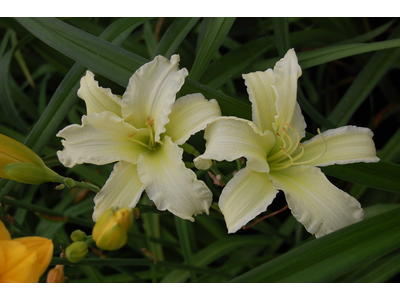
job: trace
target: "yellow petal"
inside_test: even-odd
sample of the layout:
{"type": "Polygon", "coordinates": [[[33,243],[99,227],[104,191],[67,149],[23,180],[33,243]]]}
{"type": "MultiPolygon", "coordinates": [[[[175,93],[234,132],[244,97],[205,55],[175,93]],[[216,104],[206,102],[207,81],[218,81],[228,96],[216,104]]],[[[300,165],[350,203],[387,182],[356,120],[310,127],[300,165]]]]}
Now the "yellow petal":
{"type": "Polygon", "coordinates": [[[0,219],[0,241],[5,240],[11,240],[11,237],[7,229],[2,221],[0,219]]]}
{"type": "Polygon", "coordinates": [[[37,262],[39,266],[37,271],[40,277],[46,270],[52,258],[53,254],[54,247],[53,242],[49,239],[41,237],[31,236],[33,237],[26,237],[13,239],[12,241],[20,242],[26,247],[28,251],[36,253],[37,258],[37,262]]]}
{"type": "Polygon", "coordinates": [[[0,241],[0,253],[3,252],[4,261],[2,262],[0,258],[1,265],[0,266],[0,283],[34,283],[39,281],[41,275],[36,253],[30,251],[21,243],[17,241],[11,240],[13,241],[0,241]]]}

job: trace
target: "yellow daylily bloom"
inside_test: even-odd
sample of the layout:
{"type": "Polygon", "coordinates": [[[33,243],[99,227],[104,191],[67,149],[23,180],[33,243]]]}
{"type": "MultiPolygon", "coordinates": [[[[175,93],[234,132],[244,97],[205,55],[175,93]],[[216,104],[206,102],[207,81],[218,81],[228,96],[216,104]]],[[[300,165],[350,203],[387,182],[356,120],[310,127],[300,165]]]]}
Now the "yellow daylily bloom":
{"type": "Polygon", "coordinates": [[[211,159],[231,161],[243,156],[247,158],[247,166],[236,174],[225,187],[220,196],[219,205],[226,221],[229,233],[235,232],[252,219],[266,210],[277,194],[278,190],[282,190],[285,194],[288,205],[296,219],[311,233],[319,237],[361,220],[363,216],[363,210],[357,200],[331,184],[317,166],[325,166],[335,164],[346,164],[360,162],[370,163],[379,161],[372,138],[373,134],[370,129],[353,126],[346,126],[326,131],[303,143],[299,141],[305,137],[306,124],[299,105],[296,100],[297,84],[301,71],[295,52],[292,48],[286,53],[285,57],[276,63],[275,67],[264,72],[256,72],[243,75],[252,106],[252,116],[253,122],[233,117],[221,117],[209,124],[205,131],[205,137],[207,144],[205,153],[194,160],[197,168],[206,169],[210,167],[211,159]]]}
{"type": "Polygon", "coordinates": [[[187,69],[178,69],[179,55],[173,55],[170,60],[160,56],[138,69],[131,78],[122,99],[112,93],[110,89],[101,88],[89,70],[81,80],[81,85],[77,95],[86,102],[87,114],[82,117],[82,125],[69,125],[56,135],[65,139],[61,142],[65,148],[57,153],[60,161],[67,167],[72,167],[77,164],[88,163],[100,165],[117,162],[108,180],[96,197],[93,218],[95,222],[109,207],[135,207],[144,189],[159,210],[167,210],[184,219],[194,221],[192,216],[203,212],[207,213],[212,200],[212,193],[203,182],[198,180],[192,170],[186,168],[182,159],[183,150],[179,146],[186,142],[192,134],[204,129],[206,125],[221,115],[219,106],[215,100],[206,100],[202,94],[194,94],[183,96],[175,101],[176,95],[188,74],[187,69]]]}
{"type": "Polygon", "coordinates": [[[38,282],[40,278],[46,270],[52,258],[53,252],[53,244],[51,240],[41,237],[27,237],[11,239],[10,235],[2,221],[0,221],[0,283],[33,283],[38,282]]]}
{"type": "Polygon", "coordinates": [[[0,134],[0,177],[2,178],[9,179],[28,184],[40,184],[46,182],[60,182],[63,178],[46,166],[39,156],[25,145],[7,136],[0,134]]]}

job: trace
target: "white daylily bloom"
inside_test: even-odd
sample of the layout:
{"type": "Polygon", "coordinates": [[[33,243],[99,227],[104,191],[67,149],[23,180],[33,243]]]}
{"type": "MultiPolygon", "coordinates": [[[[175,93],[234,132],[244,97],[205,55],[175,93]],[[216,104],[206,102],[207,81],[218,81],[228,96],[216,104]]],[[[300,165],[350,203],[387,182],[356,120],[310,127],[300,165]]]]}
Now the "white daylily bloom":
{"type": "Polygon", "coordinates": [[[178,146],[184,144],[192,134],[204,129],[210,122],[221,115],[219,104],[214,100],[207,101],[202,94],[194,94],[183,96],[175,101],[176,95],[188,74],[187,69],[178,69],[179,55],[173,55],[170,60],[160,56],[140,68],[134,73],[122,98],[112,94],[111,90],[100,87],[89,70],[81,80],[81,85],[77,95],[86,102],[87,116],[82,116],[82,125],[69,125],[56,135],[62,138],[63,150],[57,152],[59,160],[67,167],[72,167],[77,164],[88,163],[100,165],[116,162],[114,169],[106,183],[94,199],[95,205],[93,217],[95,222],[108,207],[135,207],[144,189],[159,210],[168,210],[179,217],[193,221],[193,216],[208,211],[212,200],[212,193],[204,183],[197,179],[193,171],[186,168],[182,159],[183,150],[178,146]]]}
{"type": "Polygon", "coordinates": [[[358,201],[330,183],[317,166],[363,162],[379,162],[372,137],[373,133],[369,129],[350,126],[329,130],[301,144],[300,140],[305,136],[306,125],[299,106],[296,100],[297,84],[301,71],[295,52],[292,48],[273,68],[263,72],[256,72],[243,75],[252,106],[252,114],[253,122],[231,117],[222,117],[211,122],[205,130],[206,150],[204,154],[195,159],[195,167],[205,169],[209,167],[211,159],[232,161],[242,156],[247,157],[247,166],[236,174],[225,187],[220,197],[219,205],[226,221],[229,233],[235,232],[260,213],[265,211],[280,189],[285,193],[288,205],[296,219],[303,224],[310,233],[319,237],[363,219],[363,211],[358,201]]]}

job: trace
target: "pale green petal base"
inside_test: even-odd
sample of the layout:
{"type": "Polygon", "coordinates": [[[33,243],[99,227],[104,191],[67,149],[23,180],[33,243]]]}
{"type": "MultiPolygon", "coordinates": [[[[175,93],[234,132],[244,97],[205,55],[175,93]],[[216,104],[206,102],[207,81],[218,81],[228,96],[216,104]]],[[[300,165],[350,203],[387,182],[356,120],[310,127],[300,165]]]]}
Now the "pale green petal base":
{"type": "Polygon", "coordinates": [[[269,174],[275,188],[284,191],[288,205],[296,219],[305,226],[308,232],[315,235],[318,238],[332,232],[362,220],[364,214],[359,202],[354,198],[336,187],[329,182],[319,168],[311,166],[301,166],[297,167],[292,167],[279,171],[274,171],[269,174]]]}
{"type": "MultiPolygon", "coordinates": [[[[362,162],[369,163],[377,162],[380,160],[376,155],[376,151],[374,143],[372,139],[373,135],[372,131],[370,129],[353,126],[345,126],[335,129],[328,130],[322,133],[323,138],[327,144],[327,148],[323,156],[305,164],[309,165],[320,166],[326,166],[336,164],[346,164],[362,162]]],[[[303,143],[304,151],[304,155],[296,162],[300,163],[309,161],[323,153],[325,148],[325,144],[321,136],[318,135],[303,143]]]]}
{"type": "Polygon", "coordinates": [[[94,199],[95,204],[93,216],[93,220],[96,222],[107,209],[111,207],[117,207],[121,208],[126,207],[135,207],[143,191],[143,184],[139,179],[136,165],[122,161],[115,164],[112,172],[109,178],[103,187],[94,199]]]}
{"type": "Polygon", "coordinates": [[[275,142],[275,137],[272,132],[266,131],[263,133],[257,128],[253,122],[233,117],[222,117],[217,119],[208,125],[205,131],[206,147],[205,153],[201,155],[194,160],[195,166],[200,169],[207,169],[209,166],[209,160],[212,159],[219,161],[225,160],[230,161],[243,157],[247,157],[247,165],[255,171],[264,172],[269,172],[269,167],[266,158],[267,153],[273,146],[275,142]]]}
{"type": "Polygon", "coordinates": [[[246,167],[238,172],[228,183],[222,192],[219,202],[219,206],[225,218],[229,234],[237,231],[262,212],[266,211],[278,192],[273,186],[266,173],[260,173],[246,167]]]}
{"type": "Polygon", "coordinates": [[[139,144],[134,142],[127,137],[138,132],[140,136],[143,130],[147,132],[147,129],[138,130],[131,125],[126,123],[114,113],[106,111],[101,113],[93,113],[87,116],[82,116],[82,125],[72,125],[68,126],[59,132],[56,136],[66,139],[61,141],[65,149],[57,152],[58,157],[61,163],[67,167],[72,167],[77,164],[90,163],[98,165],[102,165],[122,160],[135,164],[140,153],[149,149],[139,144]]]}
{"type": "Polygon", "coordinates": [[[212,194],[203,181],[198,180],[195,173],[191,170],[186,168],[182,159],[183,150],[172,142],[170,137],[165,136],[163,140],[163,145],[155,151],[151,151],[141,154],[138,161],[138,172],[140,179],[144,184],[145,190],[149,197],[155,204],[159,210],[167,210],[181,218],[195,221],[192,216],[205,212],[208,214],[212,199],[212,194]]]}

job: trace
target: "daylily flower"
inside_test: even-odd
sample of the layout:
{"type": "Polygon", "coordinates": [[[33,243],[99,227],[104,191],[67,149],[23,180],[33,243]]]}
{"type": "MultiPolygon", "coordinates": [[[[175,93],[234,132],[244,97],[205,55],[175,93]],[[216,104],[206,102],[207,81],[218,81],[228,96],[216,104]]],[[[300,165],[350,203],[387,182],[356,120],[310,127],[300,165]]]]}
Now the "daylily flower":
{"type": "Polygon", "coordinates": [[[178,146],[185,143],[191,135],[205,128],[207,124],[220,115],[220,108],[215,100],[207,101],[202,94],[194,94],[183,96],[175,101],[176,94],[180,89],[188,73],[186,69],[178,69],[179,55],[173,55],[170,60],[160,56],[140,68],[134,73],[122,98],[112,94],[111,90],[100,87],[89,70],[83,78],[77,95],[86,102],[87,116],[82,116],[82,125],[70,125],[59,132],[57,136],[63,137],[64,150],[57,153],[60,161],[67,167],[72,167],[77,164],[88,163],[100,165],[117,162],[108,180],[96,197],[93,218],[95,222],[110,207],[135,207],[144,189],[159,210],[168,210],[179,217],[194,221],[192,216],[203,212],[207,213],[212,200],[212,193],[203,182],[198,180],[194,172],[186,167],[182,159],[183,150],[178,146]]]}
{"type": "Polygon", "coordinates": [[[252,116],[253,122],[233,117],[221,117],[209,124],[205,131],[206,149],[204,154],[195,159],[196,168],[205,169],[210,167],[212,159],[219,161],[224,160],[231,161],[243,156],[247,158],[247,166],[239,171],[228,183],[220,196],[219,205],[226,221],[229,233],[235,232],[259,214],[265,211],[280,189],[284,192],[288,205],[296,219],[311,233],[319,237],[361,220],[364,212],[357,200],[331,184],[317,166],[326,166],[334,164],[346,164],[360,162],[378,162],[371,130],[354,126],[346,126],[324,132],[303,143],[299,142],[305,135],[306,124],[296,99],[297,81],[302,73],[295,53],[292,48],[286,53],[285,57],[276,63],[275,67],[264,72],[256,72],[243,75],[252,106],[252,116]]]}
{"type": "Polygon", "coordinates": [[[45,272],[52,258],[53,252],[53,245],[52,241],[46,238],[35,236],[11,239],[10,235],[2,221],[0,221],[0,283],[33,283],[38,282],[43,273],[45,272]]]}

